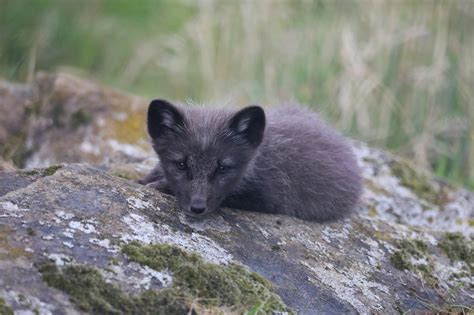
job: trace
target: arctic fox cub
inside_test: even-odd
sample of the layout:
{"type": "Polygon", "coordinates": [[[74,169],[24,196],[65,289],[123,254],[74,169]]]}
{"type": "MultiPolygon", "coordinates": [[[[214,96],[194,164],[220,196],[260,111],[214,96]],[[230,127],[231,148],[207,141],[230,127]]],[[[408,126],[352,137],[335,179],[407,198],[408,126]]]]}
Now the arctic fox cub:
{"type": "Polygon", "coordinates": [[[323,221],[339,218],[351,211],[357,202],[362,191],[360,171],[350,146],[343,137],[318,118],[316,114],[297,105],[265,110],[258,106],[250,106],[234,112],[225,108],[178,107],[164,100],[155,100],[149,105],[147,127],[160,162],[154,170],[139,182],[176,196],[179,207],[184,211],[195,216],[214,211],[220,207],[227,207],[295,216],[306,220],[323,221]]]}

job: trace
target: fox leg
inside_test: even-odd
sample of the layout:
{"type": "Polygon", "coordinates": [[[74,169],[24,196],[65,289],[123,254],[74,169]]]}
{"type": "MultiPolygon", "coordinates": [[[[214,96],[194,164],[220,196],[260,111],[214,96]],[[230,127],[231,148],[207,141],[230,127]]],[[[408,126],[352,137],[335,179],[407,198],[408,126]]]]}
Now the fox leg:
{"type": "Polygon", "coordinates": [[[172,192],[164,175],[164,173],[160,165],[161,164],[157,164],[153,170],[148,174],[142,178],[136,181],[138,183],[146,186],[160,191],[167,194],[172,194],[172,192]]]}
{"type": "Polygon", "coordinates": [[[144,185],[146,185],[150,183],[155,182],[157,181],[165,178],[164,173],[162,169],[160,164],[158,163],[152,170],[151,172],[142,178],[138,180],[137,179],[137,183],[144,185]]]}
{"type": "Polygon", "coordinates": [[[147,183],[146,186],[157,190],[163,193],[173,195],[173,194],[170,188],[169,187],[167,180],[163,178],[153,182],[147,183]]]}

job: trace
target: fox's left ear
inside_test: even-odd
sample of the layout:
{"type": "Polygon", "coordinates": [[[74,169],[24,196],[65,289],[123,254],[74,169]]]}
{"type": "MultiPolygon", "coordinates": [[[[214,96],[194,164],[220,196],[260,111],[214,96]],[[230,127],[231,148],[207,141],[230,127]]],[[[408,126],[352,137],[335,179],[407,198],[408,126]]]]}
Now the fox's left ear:
{"type": "Polygon", "coordinates": [[[177,107],[165,100],[156,99],[151,102],[148,109],[147,118],[147,125],[149,134],[151,138],[156,139],[161,137],[170,133],[177,133],[184,128],[184,119],[183,115],[177,107]]]}
{"type": "Polygon", "coordinates": [[[262,142],[265,128],[265,122],[266,122],[264,110],[258,106],[249,106],[237,112],[230,120],[229,128],[230,128],[234,135],[245,141],[252,146],[257,147],[262,142]]]}

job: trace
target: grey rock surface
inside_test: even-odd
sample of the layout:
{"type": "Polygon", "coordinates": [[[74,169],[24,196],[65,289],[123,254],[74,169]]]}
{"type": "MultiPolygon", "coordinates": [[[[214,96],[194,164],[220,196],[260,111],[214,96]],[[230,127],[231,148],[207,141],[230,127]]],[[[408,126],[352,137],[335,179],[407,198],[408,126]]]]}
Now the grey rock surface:
{"type": "Polygon", "coordinates": [[[38,100],[38,90],[35,85],[21,84],[14,84],[0,79],[0,156],[8,159],[12,159],[16,158],[17,161],[23,157],[21,148],[26,139],[26,126],[28,114],[34,108],[35,104],[38,100]]]}
{"type": "Polygon", "coordinates": [[[207,261],[222,265],[237,262],[262,275],[273,283],[276,291],[287,305],[299,314],[382,313],[386,314],[469,310],[474,305],[474,251],[473,246],[474,224],[474,194],[462,188],[455,187],[414,168],[408,163],[385,152],[354,141],[354,147],[364,173],[365,191],[355,215],[344,220],[325,224],[307,222],[289,217],[227,209],[201,220],[192,219],[177,210],[173,198],[130,181],[150,169],[154,161],[141,125],[133,122],[141,120],[146,105],[143,101],[68,75],[40,75],[34,85],[41,103],[36,115],[42,118],[29,121],[26,133],[31,151],[25,161],[26,165],[39,166],[62,163],[61,167],[0,171],[0,301],[16,312],[29,311],[45,314],[74,314],[82,312],[66,293],[51,287],[43,281],[37,267],[38,262],[50,260],[60,267],[83,264],[97,268],[106,279],[126,292],[137,293],[149,289],[160,290],[174,278],[168,270],[156,271],[131,261],[121,250],[122,245],[132,242],[171,244],[200,255],[207,261]],[[79,109],[83,111],[82,123],[72,128],[71,118],[79,109]],[[128,122],[132,126],[129,137],[119,138],[126,133],[128,122]]]}

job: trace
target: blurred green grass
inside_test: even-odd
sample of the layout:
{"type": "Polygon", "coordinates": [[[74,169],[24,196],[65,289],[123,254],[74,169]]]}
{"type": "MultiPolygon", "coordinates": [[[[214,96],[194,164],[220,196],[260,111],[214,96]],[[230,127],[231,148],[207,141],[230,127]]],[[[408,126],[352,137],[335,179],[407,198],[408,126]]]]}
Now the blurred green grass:
{"type": "Polygon", "coordinates": [[[474,187],[474,15],[474,0],[445,1],[341,1],[253,0],[231,1],[86,0],[82,1],[62,0],[0,0],[0,75],[10,80],[29,81],[37,70],[51,71],[65,69],[92,77],[122,89],[149,97],[164,97],[172,99],[235,103],[241,105],[252,103],[267,105],[294,100],[314,107],[346,134],[378,146],[388,148],[412,159],[418,164],[452,181],[474,187]]]}

